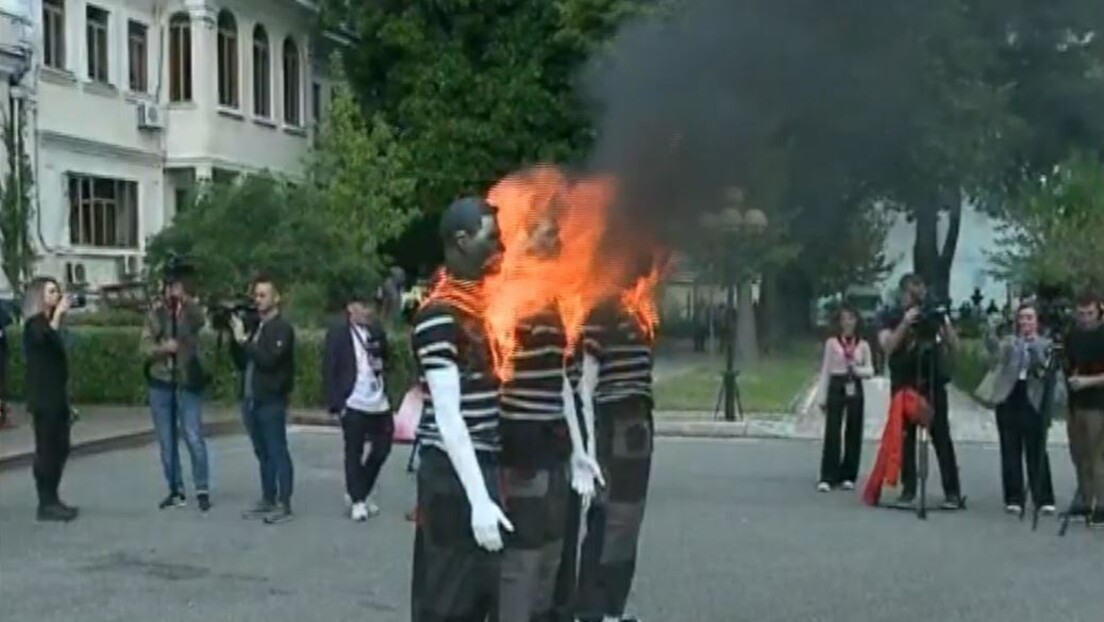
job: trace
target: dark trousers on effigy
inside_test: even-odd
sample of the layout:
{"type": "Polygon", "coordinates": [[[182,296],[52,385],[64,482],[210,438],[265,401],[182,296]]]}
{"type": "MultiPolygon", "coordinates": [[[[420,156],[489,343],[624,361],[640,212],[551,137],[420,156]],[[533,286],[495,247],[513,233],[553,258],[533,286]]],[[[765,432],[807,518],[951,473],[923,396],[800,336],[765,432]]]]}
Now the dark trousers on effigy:
{"type": "MultiPolygon", "coordinates": [[[[493,622],[498,619],[497,610],[501,560],[502,554],[485,551],[475,541],[471,528],[471,508],[462,485],[446,453],[438,448],[426,446],[421,449],[417,477],[417,523],[413,558],[411,617],[412,622],[493,622]]],[[[498,465],[491,457],[479,454],[481,470],[492,499],[500,504],[498,465]]]]}
{"type": "Polygon", "coordinates": [[[1025,460],[1030,488],[1027,493],[1039,506],[1055,504],[1048,458],[1046,454],[1043,418],[1035,409],[1028,398],[1025,381],[1019,381],[1007,399],[996,407],[996,417],[1000,445],[1003,497],[1006,505],[1021,505],[1029,500],[1024,495],[1024,466],[1025,460]]]}
{"type": "Polygon", "coordinates": [[[505,547],[502,559],[498,618],[502,622],[530,622],[551,620],[554,593],[563,550],[570,489],[568,465],[564,463],[551,468],[540,469],[508,466],[502,466],[502,487],[506,514],[514,527],[514,532],[505,534],[505,547]]]}
{"type": "Polygon", "coordinates": [[[636,569],[637,552],[646,503],[653,450],[654,429],[650,401],[643,399],[633,398],[615,402],[596,405],[596,426],[597,456],[607,484],[589,509],[586,518],[586,533],[581,552],[576,617],[582,621],[600,620],[605,616],[619,617],[624,614],[636,569]]]}
{"type": "Polygon", "coordinates": [[[826,399],[826,417],[820,476],[820,481],[834,486],[846,481],[853,483],[857,480],[861,456],[864,419],[864,398],[861,380],[842,376],[832,376],[829,381],[826,399]],[[852,383],[852,394],[848,395],[847,383],[852,383]],[[841,462],[841,435],[843,449],[841,462]]]}

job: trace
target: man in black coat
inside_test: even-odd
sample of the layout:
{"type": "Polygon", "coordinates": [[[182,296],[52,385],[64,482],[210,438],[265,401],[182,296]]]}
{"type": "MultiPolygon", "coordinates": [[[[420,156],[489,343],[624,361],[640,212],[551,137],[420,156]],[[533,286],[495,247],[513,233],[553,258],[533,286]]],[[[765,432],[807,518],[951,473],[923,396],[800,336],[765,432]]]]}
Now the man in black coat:
{"type": "Polygon", "coordinates": [[[385,380],[385,375],[389,360],[389,343],[378,317],[382,300],[378,292],[355,291],[347,296],[345,317],[331,327],[327,333],[322,368],[322,378],[329,413],[340,418],[344,439],[346,490],[351,509],[351,519],[361,522],[380,512],[371,495],[380,471],[391,451],[394,426],[385,380]],[[370,444],[370,452],[364,457],[365,442],[370,444]]]}

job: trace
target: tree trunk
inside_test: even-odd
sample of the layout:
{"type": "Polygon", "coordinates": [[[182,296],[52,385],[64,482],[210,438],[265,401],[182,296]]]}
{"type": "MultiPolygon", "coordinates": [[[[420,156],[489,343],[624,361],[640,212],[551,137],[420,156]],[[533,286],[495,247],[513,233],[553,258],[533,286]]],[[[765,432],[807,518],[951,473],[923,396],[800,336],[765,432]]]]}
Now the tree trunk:
{"type": "Polygon", "coordinates": [[[939,203],[915,210],[916,232],[913,257],[914,263],[914,271],[920,275],[928,285],[929,293],[941,300],[948,300],[950,290],[950,277],[961,229],[962,209],[962,193],[956,192],[947,197],[948,228],[941,247],[938,232],[939,215],[942,211],[939,203]]]}
{"type": "Polygon", "coordinates": [[[738,284],[737,295],[737,302],[738,312],[736,332],[739,363],[745,368],[752,368],[757,366],[759,353],[754,306],[752,296],[752,278],[745,278],[738,284]]]}

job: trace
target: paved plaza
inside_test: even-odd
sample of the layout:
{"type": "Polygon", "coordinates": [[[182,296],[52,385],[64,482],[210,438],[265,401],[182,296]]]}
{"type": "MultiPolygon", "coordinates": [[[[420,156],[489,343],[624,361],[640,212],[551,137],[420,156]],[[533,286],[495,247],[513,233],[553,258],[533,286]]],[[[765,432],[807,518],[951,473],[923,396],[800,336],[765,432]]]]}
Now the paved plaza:
{"type": "MultiPolygon", "coordinates": [[[[1104,534],[1077,525],[1066,538],[1058,538],[1056,519],[1046,518],[1037,533],[1000,510],[997,450],[986,445],[960,447],[964,483],[971,509],[959,514],[934,513],[926,523],[907,513],[864,508],[851,493],[813,493],[819,445],[802,440],[659,440],[638,578],[631,606],[645,621],[930,621],[935,620],[1100,621],[1100,580],[1104,570],[1104,534]]],[[[74,458],[62,486],[65,499],[82,507],[82,518],[68,525],[35,523],[33,486],[28,469],[16,468],[0,472],[0,618],[6,622],[203,621],[265,622],[313,620],[396,622],[408,619],[408,589],[412,528],[403,518],[413,496],[413,479],[403,472],[408,448],[397,448],[381,479],[383,515],[365,524],[354,524],[343,517],[340,437],[334,430],[296,428],[290,439],[296,463],[296,521],[276,527],[242,521],[238,514],[257,494],[255,460],[244,436],[225,436],[211,441],[216,506],[206,517],[193,507],[159,513],[154,507],[164,492],[154,448],[149,446],[74,458]]],[[[1052,448],[1058,489],[1064,502],[1073,485],[1064,452],[1052,448]]],[[[874,449],[868,445],[864,459],[869,465],[874,449]]]]}

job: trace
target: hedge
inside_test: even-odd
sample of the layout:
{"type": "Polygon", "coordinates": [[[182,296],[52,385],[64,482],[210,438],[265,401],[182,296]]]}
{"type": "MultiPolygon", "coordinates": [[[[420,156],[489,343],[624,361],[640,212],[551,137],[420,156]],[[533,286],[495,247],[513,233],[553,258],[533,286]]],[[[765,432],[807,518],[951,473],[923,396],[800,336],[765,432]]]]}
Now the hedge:
{"type": "MultiPolygon", "coordinates": [[[[146,384],[143,372],[143,360],[139,345],[140,329],[132,327],[74,327],[66,330],[65,336],[69,351],[71,400],[76,404],[113,404],[140,405],[146,403],[146,384]]],[[[324,331],[298,329],[296,335],[296,366],[295,389],[291,400],[293,406],[311,408],[323,406],[321,366],[324,331]]],[[[238,375],[230,358],[228,345],[224,339],[220,349],[215,333],[204,332],[202,352],[205,366],[212,374],[214,380],[204,395],[208,401],[228,403],[236,399],[235,391],[238,375]]],[[[392,402],[396,406],[411,382],[413,361],[407,333],[397,333],[390,336],[392,348],[392,360],[386,379],[392,402]]],[[[9,399],[21,402],[24,386],[21,334],[17,330],[9,332],[10,356],[9,399]]]]}

